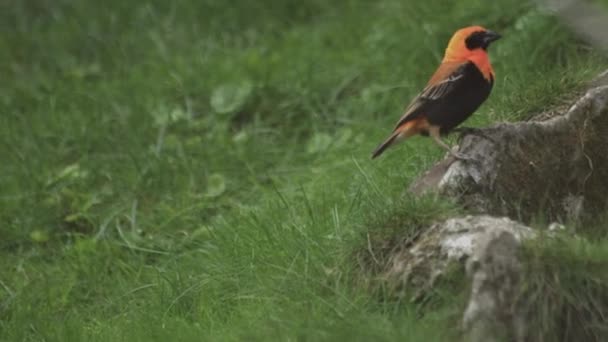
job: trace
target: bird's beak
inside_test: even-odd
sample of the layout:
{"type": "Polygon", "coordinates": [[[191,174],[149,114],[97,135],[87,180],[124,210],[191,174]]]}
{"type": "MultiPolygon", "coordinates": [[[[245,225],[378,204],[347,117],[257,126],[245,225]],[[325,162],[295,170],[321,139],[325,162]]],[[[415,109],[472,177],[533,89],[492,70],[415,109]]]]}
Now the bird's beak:
{"type": "Polygon", "coordinates": [[[489,30],[485,32],[484,41],[487,44],[491,43],[501,38],[502,36],[499,34],[495,32],[489,30]]]}

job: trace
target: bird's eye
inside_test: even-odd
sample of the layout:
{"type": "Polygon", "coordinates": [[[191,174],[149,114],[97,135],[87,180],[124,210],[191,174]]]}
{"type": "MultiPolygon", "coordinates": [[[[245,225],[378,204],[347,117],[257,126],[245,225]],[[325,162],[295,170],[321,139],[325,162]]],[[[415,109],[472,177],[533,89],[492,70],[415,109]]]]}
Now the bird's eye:
{"type": "Polygon", "coordinates": [[[487,48],[487,44],[484,40],[485,32],[483,31],[476,31],[471,34],[466,38],[465,42],[466,46],[469,50],[473,50],[479,48],[487,48]]]}

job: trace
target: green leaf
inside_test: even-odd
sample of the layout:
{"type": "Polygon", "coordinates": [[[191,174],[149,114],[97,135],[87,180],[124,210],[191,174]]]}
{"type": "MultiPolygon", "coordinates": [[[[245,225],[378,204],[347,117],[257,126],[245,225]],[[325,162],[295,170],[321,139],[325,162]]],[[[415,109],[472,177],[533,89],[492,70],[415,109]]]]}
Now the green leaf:
{"type": "Polygon", "coordinates": [[[252,82],[246,81],[239,84],[225,84],[218,87],[212,92],[210,103],[213,110],[219,114],[229,114],[234,113],[243,108],[246,103],[251,96],[253,91],[253,87],[252,82]]]}
{"type": "Polygon", "coordinates": [[[161,105],[152,112],[153,118],[154,116],[154,121],[157,126],[163,126],[167,125],[183,120],[187,121],[192,119],[191,114],[180,107],[174,107],[173,109],[169,109],[167,106],[161,105]]]}
{"type": "Polygon", "coordinates": [[[308,141],[307,148],[307,152],[311,154],[320,152],[328,148],[332,141],[331,136],[325,133],[317,133],[308,141]]]}
{"type": "Polygon", "coordinates": [[[237,133],[232,137],[232,141],[237,144],[242,144],[246,143],[249,139],[249,136],[247,132],[243,130],[237,133]]]}
{"type": "Polygon", "coordinates": [[[226,189],[225,177],[220,174],[216,173],[210,175],[207,181],[207,196],[216,197],[224,193],[226,189]]]}
{"type": "Polygon", "coordinates": [[[48,241],[49,240],[49,236],[47,232],[45,231],[39,230],[35,230],[30,233],[30,239],[35,242],[38,243],[44,243],[48,241]]]}
{"type": "Polygon", "coordinates": [[[88,172],[86,170],[82,170],[78,163],[68,165],[55,174],[48,178],[46,185],[50,186],[62,181],[73,181],[86,178],[88,176],[88,172]]]}
{"type": "Polygon", "coordinates": [[[353,137],[353,133],[351,129],[349,128],[345,128],[341,130],[340,129],[338,136],[337,135],[336,145],[341,147],[346,145],[350,143],[351,138],[353,137]]]}

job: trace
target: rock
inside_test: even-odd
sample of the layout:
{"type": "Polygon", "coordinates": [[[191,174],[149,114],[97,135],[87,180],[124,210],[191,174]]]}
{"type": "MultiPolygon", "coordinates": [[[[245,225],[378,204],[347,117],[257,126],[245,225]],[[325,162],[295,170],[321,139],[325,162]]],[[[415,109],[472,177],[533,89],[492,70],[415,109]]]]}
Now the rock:
{"type": "Polygon", "coordinates": [[[458,263],[464,266],[471,257],[479,255],[479,248],[483,249],[490,237],[499,236],[503,239],[502,233],[509,235],[518,243],[524,239],[534,237],[536,233],[530,228],[507,218],[498,218],[485,215],[481,216],[468,216],[461,218],[452,218],[440,223],[434,224],[420,235],[409,248],[400,249],[389,257],[384,277],[393,288],[412,287],[418,289],[418,294],[414,296],[414,300],[424,294],[445,272],[452,263],[458,263]]]}
{"type": "Polygon", "coordinates": [[[462,139],[459,151],[474,158],[477,162],[455,161],[450,157],[441,161],[411,185],[409,190],[417,194],[434,191],[453,197],[473,212],[484,213],[527,221],[541,213],[547,221],[567,222],[578,221],[581,217],[603,211],[608,204],[608,198],[602,191],[608,187],[608,102],[608,86],[601,86],[590,90],[565,113],[543,121],[536,121],[500,124],[480,130],[484,136],[468,135],[462,139]]]}
{"type": "Polygon", "coordinates": [[[594,88],[604,86],[608,86],[608,70],[605,70],[605,71],[601,73],[592,80],[589,84],[590,88],[594,88]]]}
{"type": "Polygon", "coordinates": [[[556,222],[552,222],[548,227],[548,231],[552,233],[560,231],[564,231],[566,228],[564,225],[556,222]]]}
{"type": "Polygon", "coordinates": [[[507,340],[514,341],[523,341],[526,333],[524,310],[518,306],[517,296],[520,284],[521,263],[518,258],[518,251],[520,243],[513,231],[506,229],[489,229],[480,234],[476,241],[476,245],[466,264],[467,274],[471,280],[471,290],[470,299],[463,316],[463,325],[469,341],[482,342],[507,340]]]}
{"type": "Polygon", "coordinates": [[[521,340],[525,334],[524,316],[517,305],[517,294],[521,266],[517,256],[521,241],[537,236],[535,231],[530,228],[510,219],[483,215],[454,218],[433,225],[422,233],[410,248],[401,249],[390,257],[384,277],[393,288],[415,288],[418,292],[411,298],[418,301],[454,263],[465,267],[472,284],[470,298],[463,319],[463,325],[467,338],[472,341],[494,341],[507,336],[513,340],[521,340]]]}

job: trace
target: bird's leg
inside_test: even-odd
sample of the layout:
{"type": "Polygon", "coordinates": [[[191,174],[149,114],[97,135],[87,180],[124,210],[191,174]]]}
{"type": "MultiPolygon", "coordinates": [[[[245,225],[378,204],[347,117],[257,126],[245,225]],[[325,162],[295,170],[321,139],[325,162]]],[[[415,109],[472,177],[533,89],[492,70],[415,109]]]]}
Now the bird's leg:
{"type": "Polygon", "coordinates": [[[466,161],[473,161],[474,159],[463,154],[456,152],[452,151],[452,150],[449,145],[448,145],[443,141],[441,140],[439,127],[431,127],[429,130],[429,134],[437,144],[447,150],[449,154],[455,158],[456,159],[466,161]]]}
{"type": "Polygon", "coordinates": [[[485,134],[482,129],[470,127],[457,127],[459,128],[455,128],[451,131],[454,132],[459,133],[459,136],[458,141],[460,141],[467,135],[475,135],[490,141],[490,142],[495,143],[497,142],[492,138],[485,134]]]}

